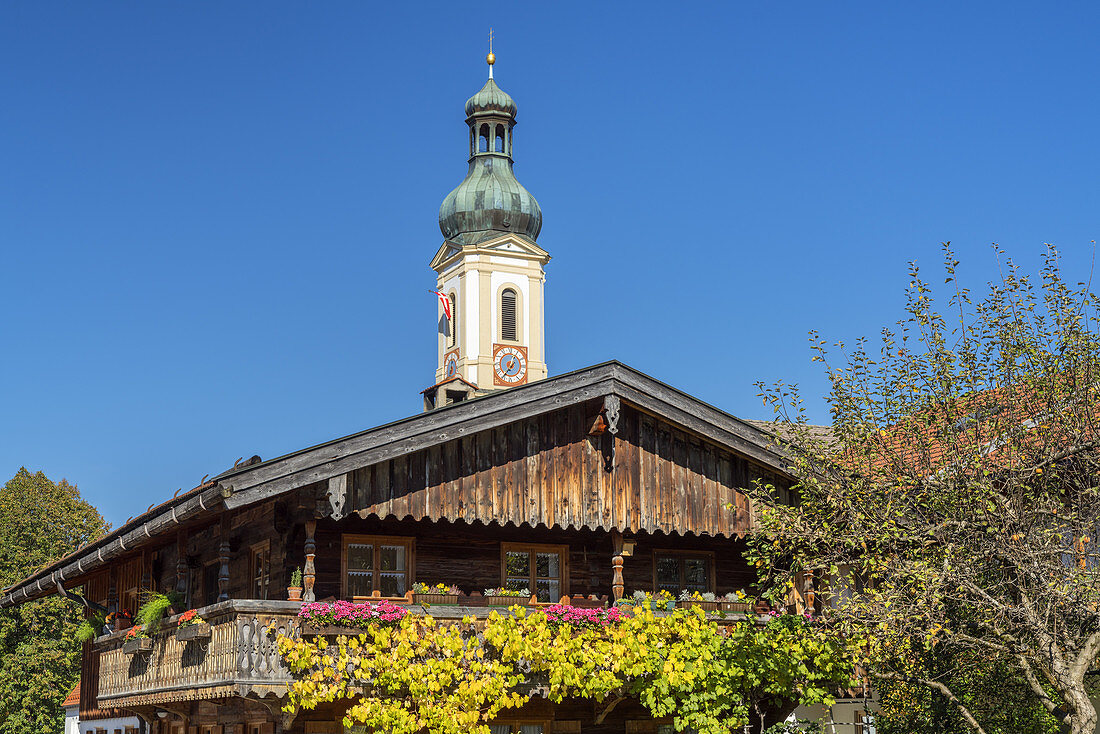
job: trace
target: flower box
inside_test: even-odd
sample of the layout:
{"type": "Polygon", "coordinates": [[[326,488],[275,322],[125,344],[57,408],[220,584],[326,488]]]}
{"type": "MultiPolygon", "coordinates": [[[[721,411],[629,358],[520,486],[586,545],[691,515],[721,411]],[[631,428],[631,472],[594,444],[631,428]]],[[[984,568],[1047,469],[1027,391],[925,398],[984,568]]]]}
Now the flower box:
{"type": "Polygon", "coordinates": [[[715,612],[719,610],[719,602],[715,601],[705,601],[692,599],[690,600],[681,600],[677,601],[676,605],[682,608],[698,607],[707,612],[715,612]]]}
{"type": "Polygon", "coordinates": [[[364,628],[335,625],[326,625],[318,627],[312,627],[304,624],[302,631],[302,635],[321,636],[339,635],[350,636],[356,636],[370,631],[364,628]]]}
{"type": "Polygon", "coordinates": [[[493,595],[484,597],[486,601],[486,606],[501,606],[510,607],[518,605],[526,607],[531,605],[531,598],[520,596],[506,596],[508,595],[499,596],[493,595]]]}
{"type": "Polygon", "coordinates": [[[207,623],[197,623],[176,628],[176,640],[183,642],[201,639],[209,639],[211,636],[211,626],[207,623]]]}
{"type": "Polygon", "coordinates": [[[728,612],[747,614],[753,613],[753,604],[750,602],[719,602],[719,607],[721,611],[728,612]]]}
{"type": "Polygon", "coordinates": [[[413,602],[417,604],[442,605],[458,605],[458,594],[417,593],[413,594],[413,602]]]}
{"type": "Polygon", "coordinates": [[[148,652],[152,650],[153,640],[150,638],[133,638],[124,641],[122,647],[123,654],[132,655],[141,652],[148,652]]]}

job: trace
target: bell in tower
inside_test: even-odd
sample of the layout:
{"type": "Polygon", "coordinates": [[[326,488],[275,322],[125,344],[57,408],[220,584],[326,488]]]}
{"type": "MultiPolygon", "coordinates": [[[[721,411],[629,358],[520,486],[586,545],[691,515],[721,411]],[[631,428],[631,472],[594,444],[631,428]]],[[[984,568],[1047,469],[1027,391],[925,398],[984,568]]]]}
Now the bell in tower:
{"type": "Polygon", "coordinates": [[[543,287],[549,254],[535,243],[542,226],[542,212],[536,200],[516,179],[513,170],[513,148],[517,109],[515,102],[493,81],[494,54],[488,53],[489,77],[482,89],[465,103],[465,111],[469,134],[468,171],[463,181],[443,200],[438,219],[444,241],[430,264],[437,274],[437,288],[442,297],[439,311],[438,356],[435,385],[424,392],[426,410],[496,390],[521,385],[547,376],[544,347],[543,287]]]}

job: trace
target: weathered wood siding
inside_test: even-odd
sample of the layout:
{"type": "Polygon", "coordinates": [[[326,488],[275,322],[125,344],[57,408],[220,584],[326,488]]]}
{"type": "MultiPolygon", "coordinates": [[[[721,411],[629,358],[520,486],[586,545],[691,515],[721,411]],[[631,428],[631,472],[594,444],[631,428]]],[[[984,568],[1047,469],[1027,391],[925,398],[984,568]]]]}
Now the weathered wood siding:
{"type": "Polygon", "coordinates": [[[766,472],[753,462],[627,405],[623,406],[616,436],[589,436],[589,429],[602,404],[592,400],[498,428],[455,438],[432,447],[349,472],[348,509],[367,516],[460,521],[569,528],[607,529],[730,536],[743,534],[751,528],[748,500],[738,490],[766,472]],[[607,449],[614,440],[613,469],[606,471],[607,449]]]}

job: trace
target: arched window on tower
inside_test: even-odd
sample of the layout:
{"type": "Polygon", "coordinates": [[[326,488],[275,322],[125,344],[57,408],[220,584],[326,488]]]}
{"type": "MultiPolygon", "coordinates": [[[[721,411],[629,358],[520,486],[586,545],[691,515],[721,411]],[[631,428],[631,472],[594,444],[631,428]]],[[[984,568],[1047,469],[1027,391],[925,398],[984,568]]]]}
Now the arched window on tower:
{"type": "Polygon", "coordinates": [[[448,324],[448,340],[447,338],[448,347],[454,347],[457,343],[457,300],[453,291],[449,296],[451,317],[448,324]]]}
{"type": "Polygon", "coordinates": [[[476,146],[476,129],[472,126],[470,128],[470,139],[469,144],[470,156],[474,155],[477,151],[476,146]]]}
{"type": "Polygon", "coordinates": [[[489,136],[490,130],[488,124],[484,124],[480,126],[478,145],[478,152],[489,152],[489,136]]]}
{"type": "Polygon", "coordinates": [[[513,289],[509,288],[502,291],[501,296],[501,337],[502,341],[517,341],[517,294],[513,289]]]}
{"type": "Polygon", "coordinates": [[[495,130],[494,151],[498,153],[505,153],[505,130],[504,126],[498,124],[495,130]]]}

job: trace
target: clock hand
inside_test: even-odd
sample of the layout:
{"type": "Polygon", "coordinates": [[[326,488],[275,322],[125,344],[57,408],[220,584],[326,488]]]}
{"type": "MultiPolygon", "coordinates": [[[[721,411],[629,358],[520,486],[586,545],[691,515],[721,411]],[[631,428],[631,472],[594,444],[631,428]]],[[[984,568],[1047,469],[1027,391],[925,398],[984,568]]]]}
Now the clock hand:
{"type": "Polygon", "coordinates": [[[507,369],[510,370],[515,366],[514,358],[509,358],[508,364],[507,365],[507,369]]]}

